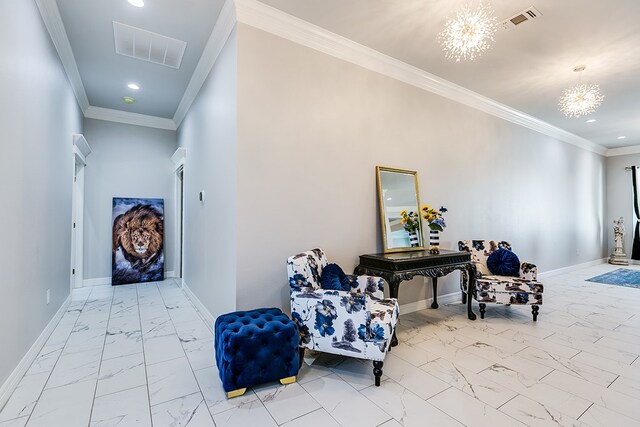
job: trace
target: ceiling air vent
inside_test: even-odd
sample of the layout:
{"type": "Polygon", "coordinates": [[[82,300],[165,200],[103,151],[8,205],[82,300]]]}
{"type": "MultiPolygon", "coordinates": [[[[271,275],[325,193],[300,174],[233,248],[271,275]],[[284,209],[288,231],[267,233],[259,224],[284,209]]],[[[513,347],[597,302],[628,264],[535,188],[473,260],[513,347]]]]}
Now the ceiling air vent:
{"type": "Polygon", "coordinates": [[[187,43],[183,41],[164,36],[159,34],[113,21],[115,48],[116,53],[122,55],[177,69],[180,67],[182,59],[187,43]]]}
{"type": "Polygon", "coordinates": [[[543,15],[534,7],[532,6],[499,23],[499,27],[505,30],[510,30],[523,23],[537,18],[543,15]]]}

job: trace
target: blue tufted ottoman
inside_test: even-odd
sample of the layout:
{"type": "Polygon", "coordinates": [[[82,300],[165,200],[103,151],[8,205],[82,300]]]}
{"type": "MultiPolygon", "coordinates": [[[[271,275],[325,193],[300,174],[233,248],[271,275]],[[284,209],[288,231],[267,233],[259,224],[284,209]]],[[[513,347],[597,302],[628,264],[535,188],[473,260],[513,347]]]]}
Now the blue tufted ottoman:
{"type": "Polygon", "coordinates": [[[299,367],[299,354],[298,350],[299,336],[297,325],[277,308],[263,308],[250,311],[241,311],[225,314],[218,317],[215,324],[215,353],[218,370],[223,386],[228,398],[239,396],[245,393],[247,387],[267,382],[278,380],[284,385],[295,382],[299,367]]]}

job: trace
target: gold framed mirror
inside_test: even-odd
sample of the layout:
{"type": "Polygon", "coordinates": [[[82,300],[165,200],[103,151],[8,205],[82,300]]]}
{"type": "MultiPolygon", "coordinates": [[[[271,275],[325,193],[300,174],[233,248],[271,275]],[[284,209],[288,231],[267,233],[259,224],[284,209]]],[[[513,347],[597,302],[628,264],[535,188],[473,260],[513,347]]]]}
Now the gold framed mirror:
{"type": "Polygon", "coordinates": [[[417,171],[413,171],[386,167],[376,166],[378,197],[384,253],[425,250],[420,209],[419,193],[417,171]]]}

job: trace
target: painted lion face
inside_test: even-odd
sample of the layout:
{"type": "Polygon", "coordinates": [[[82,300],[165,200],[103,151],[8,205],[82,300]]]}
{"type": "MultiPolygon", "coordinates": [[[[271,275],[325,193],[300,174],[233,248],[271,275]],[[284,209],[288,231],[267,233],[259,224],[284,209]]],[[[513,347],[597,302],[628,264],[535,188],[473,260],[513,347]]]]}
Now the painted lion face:
{"type": "Polygon", "coordinates": [[[116,219],[114,223],[114,248],[121,247],[124,252],[125,257],[146,260],[157,255],[162,250],[163,240],[163,218],[153,209],[147,205],[138,205],[116,219]]]}

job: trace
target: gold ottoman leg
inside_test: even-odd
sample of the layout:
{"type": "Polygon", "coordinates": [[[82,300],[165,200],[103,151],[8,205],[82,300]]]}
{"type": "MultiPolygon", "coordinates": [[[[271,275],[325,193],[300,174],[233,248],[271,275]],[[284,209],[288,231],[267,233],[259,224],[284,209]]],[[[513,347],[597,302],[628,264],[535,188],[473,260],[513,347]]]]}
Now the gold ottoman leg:
{"type": "Polygon", "coordinates": [[[229,392],[227,392],[227,398],[229,399],[235,397],[237,397],[242,395],[246,392],[246,388],[242,388],[229,392]]]}
{"type": "Polygon", "coordinates": [[[284,385],[290,384],[296,382],[296,376],[292,376],[286,378],[280,379],[280,383],[284,385]]]}

